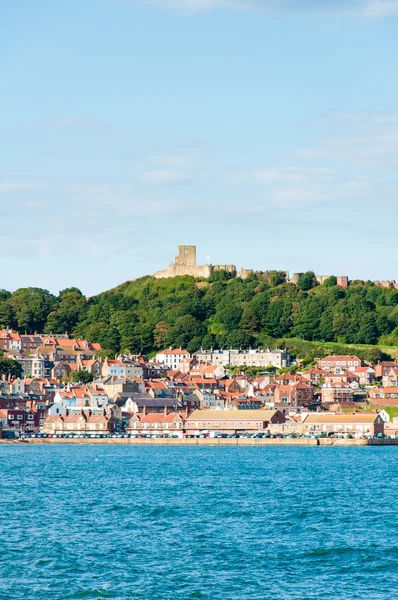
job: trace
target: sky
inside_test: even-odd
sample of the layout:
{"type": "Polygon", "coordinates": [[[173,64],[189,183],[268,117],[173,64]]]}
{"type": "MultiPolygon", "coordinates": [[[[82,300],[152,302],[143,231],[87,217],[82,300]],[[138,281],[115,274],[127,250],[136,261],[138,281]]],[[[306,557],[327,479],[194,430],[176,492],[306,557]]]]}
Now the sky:
{"type": "Polygon", "coordinates": [[[198,263],[229,264],[260,270],[279,269],[349,276],[353,279],[398,279],[397,251],[398,195],[398,0],[93,0],[58,2],[51,0],[0,2],[0,224],[1,259],[0,288],[42,287],[53,292],[75,285],[89,296],[166,267],[176,257],[178,244],[196,244],[198,263]]]}

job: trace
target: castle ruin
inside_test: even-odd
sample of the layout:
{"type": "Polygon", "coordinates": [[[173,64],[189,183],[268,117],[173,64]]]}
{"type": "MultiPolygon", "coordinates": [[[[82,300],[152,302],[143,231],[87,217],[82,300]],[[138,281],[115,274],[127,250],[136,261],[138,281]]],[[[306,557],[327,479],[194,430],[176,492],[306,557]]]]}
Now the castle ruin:
{"type": "Polygon", "coordinates": [[[187,275],[199,278],[209,278],[213,271],[217,271],[224,270],[236,276],[237,273],[235,265],[196,265],[196,246],[185,245],[181,245],[177,247],[179,252],[175,260],[175,262],[169,265],[165,270],[156,272],[153,276],[158,279],[187,275]]]}
{"type": "MultiPolygon", "coordinates": [[[[190,245],[180,245],[178,248],[178,256],[175,258],[175,262],[170,264],[165,270],[155,272],[153,276],[158,279],[187,275],[197,278],[203,278],[208,279],[213,272],[222,270],[232,274],[233,277],[238,277],[245,279],[254,273],[259,272],[252,269],[245,269],[241,268],[238,273],[235,265],[228,264],[224,265],[196,265],[196,246],[190,245]]],[[[393,280],[391,281],[373,281],[374,285],[387,288],[388,287],[398,289],[398,284],[393,280]]],[[[285,271],[286,281],[297,285],[300,277],[304,273],[294,273],[289,278],[289,272],[285,271]]],[[[337,276],[337,285],[343,288],[347,288],[350,284],[349,276],[337,276]]],[[[316,275],[318,283],[322,285],[331,275],[316,275]]]]}

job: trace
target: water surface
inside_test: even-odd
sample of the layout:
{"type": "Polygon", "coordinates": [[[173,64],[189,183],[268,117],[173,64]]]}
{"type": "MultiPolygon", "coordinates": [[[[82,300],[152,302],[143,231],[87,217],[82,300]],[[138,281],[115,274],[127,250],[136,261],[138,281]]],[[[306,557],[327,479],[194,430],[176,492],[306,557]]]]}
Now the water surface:
{"type": "Polygon", "coordinates": [[[398,485],[398,448],[363,447],[337,448],[307,447],[210,447],[72,446],[66,445],[0,446],[1,472],[0,600],[21,599],[58,600],[96,599],[143,600],[246,599],[261,600],[394,599],[398,585],[398,530],[396,512],[398,485]]]}

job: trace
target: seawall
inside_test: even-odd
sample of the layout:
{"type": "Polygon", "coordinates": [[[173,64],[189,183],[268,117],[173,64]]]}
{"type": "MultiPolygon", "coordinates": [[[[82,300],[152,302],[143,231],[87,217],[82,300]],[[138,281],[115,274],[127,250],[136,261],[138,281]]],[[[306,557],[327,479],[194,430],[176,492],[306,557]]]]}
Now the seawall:
{"type": "Polygon", "coordinates": [[[195,446],[311,446],[398,446],[398,439],[340,439],[328,438],[322,439],[300,438],[295,439],[289,438],[262,439],[252,438],[138,438],[52,438],[31,438],[24,440],[12,440],[5,443],[24,444],[78,444],[83,445],[87,444],[118,445],[158,445],[195,446]]]}

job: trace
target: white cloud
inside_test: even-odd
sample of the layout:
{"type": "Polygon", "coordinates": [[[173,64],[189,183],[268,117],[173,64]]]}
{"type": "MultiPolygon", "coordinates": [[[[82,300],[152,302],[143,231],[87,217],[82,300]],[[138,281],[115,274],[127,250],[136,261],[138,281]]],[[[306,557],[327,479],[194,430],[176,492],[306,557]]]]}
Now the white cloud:
{"type": "Polygon", "coordinates": [[[44,183],[33,181],[5,180],[1,181],[0,179],[0,194],[12,193],[23,192],[28,192],[45,187],[44,183]]]}
{"type": "Polygon", "coordinates": [[[384,18],[398,15],[398,0],[374,0],[370,1],[364,9],[364,16],[372,18],[384,18]]]}
{"type": "Polygon", "coordinates": [[[342,131],[341,135],[331,137],[327,136],[307,148],[302,149],[297,152],[297,156],[304,159],[331,160],[349,165],[354,168],[361,169],[365,168],[371,170],[395,168],[398,166],[398,114],[392,113],[373,112],[368,112],[339,113],[331,117],[335,129],[342,131]]]}
{"type": "Polygon", "coordinates": [[[220,8],[228,8],[238,10],[261,10],[265,11],[298,13],[304,11],[353,14],[370,18],[384,18],[398,15],[398,0],[129,0],[135,3],[145,3],[149,2],[162,8],[178,10],[187,13],[212,10],[220,8]]]}
{"type": "Polygon", "coordinates": [[[251,201],[247,201],[240,209],[246,212],[260,212],[278,209],[282,211],[324,206],[334,206],[337,214],[350,207],[358,207],[371,206],[376,202],[380,205],[394,205],[396,196],[398,192],[398,185],[390,186],[382,182],[365,177],[349,175],[342,172],[326,169],[317,169],[294,167],[281,167],[281,168],[257,170],[241,173],[238,177],[233,172],[229,181],[232,188],[243,190],[246,197],[250,197],[251,201]]]}
{"type": "Polygon", "coordinates": [[[192,177],[191,173],[185,171],[173,169],[159,169],[155,170],[147,171],[142,174],[141,180],[145,183],[160,185],[165,184],[171,184],[182,183],[190,181],[192,177]]]}

